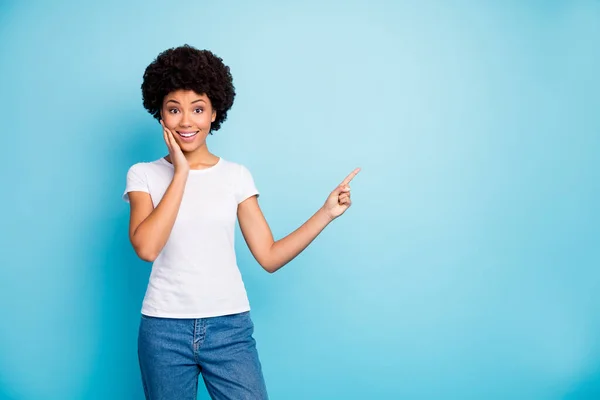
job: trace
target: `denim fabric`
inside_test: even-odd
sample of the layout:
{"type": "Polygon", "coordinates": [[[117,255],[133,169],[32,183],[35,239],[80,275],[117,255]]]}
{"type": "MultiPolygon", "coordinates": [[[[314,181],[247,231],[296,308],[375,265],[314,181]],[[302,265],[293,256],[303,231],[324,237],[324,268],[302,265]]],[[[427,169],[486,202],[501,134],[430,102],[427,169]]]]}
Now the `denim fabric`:
{"type": "Polygon", "coordinates": [[[158,400],[196,400],[199,374],[201,375],[212,399],[219,400],[231,399],[240,400],[261,400],[268,399],[264,380],[253,334],[254,328],[249,311],[237,314],[216,317],[193,319],[176,319],[151,317],[142,315],[139,329],[138,344],[138,353],[144,391],[147,399],[158,400]]]}

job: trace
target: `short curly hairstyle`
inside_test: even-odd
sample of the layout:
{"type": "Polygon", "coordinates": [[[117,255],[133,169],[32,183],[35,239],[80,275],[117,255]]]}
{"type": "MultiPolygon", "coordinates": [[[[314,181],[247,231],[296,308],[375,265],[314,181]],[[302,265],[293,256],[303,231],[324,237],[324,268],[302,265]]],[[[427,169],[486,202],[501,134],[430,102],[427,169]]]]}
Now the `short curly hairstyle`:
{"type": "Polygon", "coordinates": [[[211,127],[211,133],[220,129],[221,125],[227,118],[227,113],[232,107],[235,96],[235,89],[229,67],[224,64],[222,59],[208,50],[200,50],[186,44],[182,46],[168,49],[160,53],[157,57],[145,70],[141,87],[144,108],[156,119],[160,121],[160,113],[163,103],[164,97],[175,90],[192,90],[199,94],[204,94],[211,100],[212,106],[216,113],[216,118],[211,127]]]}

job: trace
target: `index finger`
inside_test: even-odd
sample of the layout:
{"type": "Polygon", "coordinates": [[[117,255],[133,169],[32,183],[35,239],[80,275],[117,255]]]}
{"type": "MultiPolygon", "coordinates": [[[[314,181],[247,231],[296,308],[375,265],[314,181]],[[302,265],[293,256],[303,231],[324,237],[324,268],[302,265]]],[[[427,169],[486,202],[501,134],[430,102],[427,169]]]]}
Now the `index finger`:
{"type": "Polygon", "coordinates": [[[359,168],[357,168],[349,174],[344,180],[341,185],[345,185],[349,184],[352,179],[359,173],[361,169],[359,168]]]}

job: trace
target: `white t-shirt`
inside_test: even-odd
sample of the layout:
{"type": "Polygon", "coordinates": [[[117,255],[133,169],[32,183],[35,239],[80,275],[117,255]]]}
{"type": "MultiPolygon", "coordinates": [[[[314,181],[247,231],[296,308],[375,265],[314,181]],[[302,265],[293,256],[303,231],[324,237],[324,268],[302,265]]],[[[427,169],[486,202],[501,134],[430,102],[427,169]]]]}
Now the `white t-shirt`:
{"type": "MultiPolygon", "coordinates": [[[[250,307],[245,288],[237,263],[234,247],[234,233],[238,204],[253,195],[259,195],[250,172],[245,166],[219,158],[218,164],[206,169],[190,171],[177,217],[168,240],[153,264],[148,285],[142,306],[142,313],[149,316],[176,318],[199,318],[225,315],[248,311],[250,307]]],[[[142,191],[150,194],[155,208],[173,179],[174,166],[162,158],[155,161],[134,164],[128,171],[124,200],[129,202],[128,191],[142,191]]]]}

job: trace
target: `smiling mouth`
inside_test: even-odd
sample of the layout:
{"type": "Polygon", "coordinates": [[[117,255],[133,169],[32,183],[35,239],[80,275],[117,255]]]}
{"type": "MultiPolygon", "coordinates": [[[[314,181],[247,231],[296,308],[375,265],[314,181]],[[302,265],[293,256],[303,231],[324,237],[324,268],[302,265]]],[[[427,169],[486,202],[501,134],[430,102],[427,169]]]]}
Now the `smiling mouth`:
{"type": "Polygon", "coordinates": [[[188,139],[189,139],[197,135],[199,131],[189,132],[181,132],[177,131],[177,134],[183,138],[188,139]]]}

